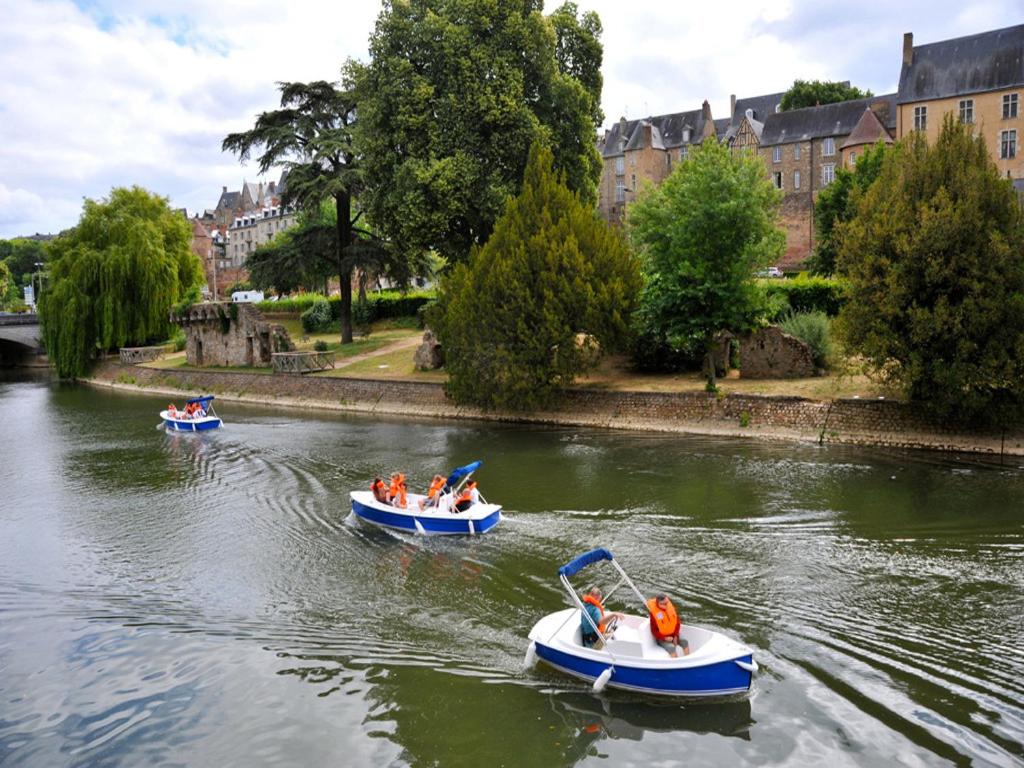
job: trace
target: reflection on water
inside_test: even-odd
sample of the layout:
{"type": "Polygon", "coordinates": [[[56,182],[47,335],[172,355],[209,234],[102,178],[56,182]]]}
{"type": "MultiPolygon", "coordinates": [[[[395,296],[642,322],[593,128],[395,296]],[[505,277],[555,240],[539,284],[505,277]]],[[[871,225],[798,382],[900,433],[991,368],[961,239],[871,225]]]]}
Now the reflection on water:
{"type": "Polygon", "coordinates": [[[508,425],[384,420],[224,405],[225,429],[196,435],[155,430],[163,400],[36,382],[0,382],[0,531],[0,765],[191,764],[508,765],[663,764],[1018,764],[1024,757],[1024,567],[1021,468],[997,467],[971,458],[508,425]],[[527,631],[538,618],[566,604],[554,574],[558,564],[595,545],[609,546],[642,587],[676,595],[684,619],[725,631],[752,646],[762,669],[750,699],[669,704],[613,691],[594,697],[587,685],[544,667],[522,670],[527,631]],[[480,457],[482,492],[505,505],[507,518],[492,534],[472,539],[426,539],[369,528],[350,517],[347,492],[392,469],[406,471],[417,491],[436,472],[480,457]]]}

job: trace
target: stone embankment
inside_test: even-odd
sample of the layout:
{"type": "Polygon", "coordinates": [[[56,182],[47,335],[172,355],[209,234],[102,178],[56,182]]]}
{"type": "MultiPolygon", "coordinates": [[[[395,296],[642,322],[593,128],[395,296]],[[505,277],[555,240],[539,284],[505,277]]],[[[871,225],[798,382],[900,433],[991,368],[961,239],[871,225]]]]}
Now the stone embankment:
{"type": "Polygon", "coordinates": [[[714,396],[701,392],[671,393],[569,389],[558,409],[527,414],[485,412],[451,403],[440,384],[431,382],[269,375],[208,371],[172,371],[108,363],[97,369],[89,383],[173,395],[208,391],[225,400],[422,417],[486,419],[723,436],[731,436],[970,452],[1024,456],[1024,426],[987,430],[957,423],[936,421],[911,405],[893,401],[848,399],[816,400],[798,397],[743,395],[714,396]]]}

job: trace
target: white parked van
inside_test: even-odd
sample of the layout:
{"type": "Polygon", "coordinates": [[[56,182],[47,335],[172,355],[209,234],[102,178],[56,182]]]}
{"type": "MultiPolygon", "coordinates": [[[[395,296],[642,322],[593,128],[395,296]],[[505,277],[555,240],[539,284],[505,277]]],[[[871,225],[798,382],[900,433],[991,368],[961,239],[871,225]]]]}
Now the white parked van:
{"type": "Polygon", "coordinates": [[[262,291],[236,291],[231,294],[231,301],[236,303],[253,302],[260,302],[264,300],[264,295],[262,291]]]}

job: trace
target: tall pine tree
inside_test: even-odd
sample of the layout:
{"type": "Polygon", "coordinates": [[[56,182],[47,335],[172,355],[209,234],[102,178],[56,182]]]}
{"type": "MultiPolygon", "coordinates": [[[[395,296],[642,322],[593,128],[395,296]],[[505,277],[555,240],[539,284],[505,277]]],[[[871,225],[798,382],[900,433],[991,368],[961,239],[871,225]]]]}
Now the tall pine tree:
{"type": "Polygon", "coordinates": [[[530,150],[521,193],[508,201],[485,247],[472,251],[468,264],[458,264],[443,284],[436,329],[445,349],[449,393],[456,401],[500,409],[533,409],[549,404],[558,391],[596,361],[590,338],[606,350],[620,346],[627,337],[632,310],[641,284],[638,267],[620,233],[606,225],[554,174],[552,152],[536,142],[530,150]]]}

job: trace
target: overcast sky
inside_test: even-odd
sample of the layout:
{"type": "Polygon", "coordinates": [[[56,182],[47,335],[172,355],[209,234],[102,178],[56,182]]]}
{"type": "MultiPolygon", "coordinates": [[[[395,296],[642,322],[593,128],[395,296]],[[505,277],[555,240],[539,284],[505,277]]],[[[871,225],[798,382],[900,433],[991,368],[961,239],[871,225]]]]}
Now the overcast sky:
{"type": "MultiPolygon", "coordinates": [[[[101,198],[114,186],[139,184],[194,212],[215,206],[223,185],[238,190],[243,180],[258,180],[254,169],[219,151],[225,134],[251,127],[257,112],[277,107],[276,80],[335,79],[345,58],[366,59],[367,39],[381,5],[372,0],[326,3],[303,0],[221,0],[217,2],[149,0],[0,0],[0,238],[60,230],[76,224],[84,197],[101,198]]],[[[716,118],[727,116],[730,93],[746,96],[785,90],[795,78],[845,79],[880,94],[896,89],[903,32],[913,31],[918,44],[1024,23],[1022,0],[902,0],[862,0],[856,3],[819,0],[735,0],[725,3],[577,0],[581,10],[597,10],[604,25],[604,108],[607,124],[623,115],[631,118],[697,108],[706,97],[716,118]]]]}

